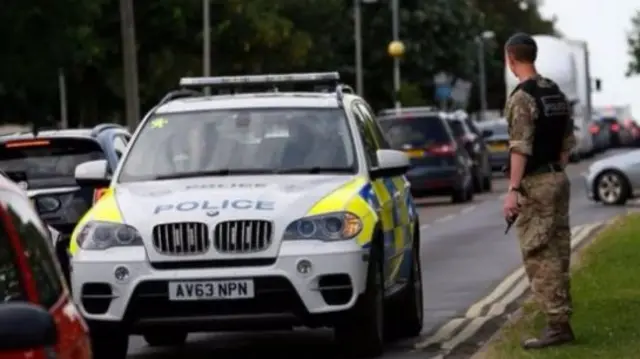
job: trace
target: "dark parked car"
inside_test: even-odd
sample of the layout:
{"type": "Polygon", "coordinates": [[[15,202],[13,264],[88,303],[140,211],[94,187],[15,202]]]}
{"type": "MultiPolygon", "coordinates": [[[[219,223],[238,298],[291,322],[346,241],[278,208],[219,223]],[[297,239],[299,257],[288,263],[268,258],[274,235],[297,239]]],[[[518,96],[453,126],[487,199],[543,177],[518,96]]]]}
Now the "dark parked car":
{"type": "Polygon", "coordinates": [[[496,120],[491,120],[480,123],[478,127],[482,130],[491,132],[490,136],[485,139],[490,154],[489,158],[492,170],[495,171],[501,171],[509,159],[509,142],[508,125],[506,119],[494,119],[496,120]]]}
{"type": "Polygon", "coordinates": [[[464,115],[456,114],[450,114],[448,119],[451,129],[459,144],[467,151],[471,158],[473,163],[472,168],[474,190],[478,193],[486,191],[491,191],[492,187],[492,171],[490,161],[489,151],[485,142],[485,138],[492,134],[490,130],[480,131],[472,124],[470,119],[464,115]]]}
{"type": "Polygon", "coordinates": [[[609,128],[611,134],[610,137],[610,146],[614,148],[619,147],[631,146],[633,143],[633,137],[630,131],[621,123],[617,117],[608,117],[604,116],[606,117],[601,117],[598,121],[609,128]]]}
{"type": "Polygon", "coordinates": [[[605,151],[611,147],[612,132],[610,124],[600,121],[595,117],[589,126],[589,131],[591,134],[594,147],[594,152],[599,153],[605,151]]]}
{"type": "Polygon", "coordinates": [[[61,233],[60,240],[54,245],[64,272],[68,276],[68,261],[67,250],[70,236],[76,224],[105,189],[88,186],[78,186],[75,180],[75,170],[78,165],[88,161],[105,159],[109,170],[113,171],[126,148],[131,135],[124,127],[114,124],[101,124],[92,129],[72,129],[17,133],[0,136],[0,168],[30,196],[44,222],[61,233]]]}
{"type": "Polygon", "coordinates": [[[466,150],[458,144],[448,123],[447,114],[436,112],[430,109],[418,109],[404,108],[398,113],[388,114],[378,117],[379,121],[387,136],[393,148],[405,151],[411,158],[412,168],[407,174],[407,178],[411,183],[412,191],[416,197],[436,195],[450,195],[453,202],[464,202],[472,200],[474,193],[472,179],[472,161],[466,150]]]}

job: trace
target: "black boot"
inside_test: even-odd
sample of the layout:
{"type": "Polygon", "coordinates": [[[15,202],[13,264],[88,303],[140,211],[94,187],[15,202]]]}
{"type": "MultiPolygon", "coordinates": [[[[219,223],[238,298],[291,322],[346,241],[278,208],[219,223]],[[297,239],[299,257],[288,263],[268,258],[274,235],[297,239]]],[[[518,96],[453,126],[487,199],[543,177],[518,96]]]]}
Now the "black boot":
{"type": "Polygon", "coordinates": [[[566,344],[574,341],[575,337],[571,327],[569,324],[564,324],[560,325],[551,325],[546,327],[538,338],[530,338],[522,342],[522,347],[525,349],[539,349],[566,344]]]}

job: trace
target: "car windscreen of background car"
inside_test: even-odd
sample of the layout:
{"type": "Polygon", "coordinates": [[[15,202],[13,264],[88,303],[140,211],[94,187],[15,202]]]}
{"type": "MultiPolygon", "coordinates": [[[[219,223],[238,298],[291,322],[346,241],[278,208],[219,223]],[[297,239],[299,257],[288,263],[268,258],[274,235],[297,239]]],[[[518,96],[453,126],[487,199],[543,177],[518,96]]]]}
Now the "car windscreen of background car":
{"type": "Polygon", "coordinates": [[[21,179],[26,181],[29,189],[47,188],[58,186],[75,186],[75,167],[82,163],[106,158],[98,143],[91,139],[66,138],[44,139],[15,140],[9,140],[0,146],[0,168],[13,180],[21,179]]]}
{"type": "Polygon", "coordinates": [[[452,131],[455,137],[461,137],[465,135],[467,131],[466,130],[464,125],[462,121],[458,120],[450,120],[449,123],[452,131]]]}
{"type": "Polygon", "coordinates": [[[388,138],[392,147],[400,149],[406,146],[419,147],[424,147],[433,144],[446,143],[450,143],[451,139],[450,135],[442,121],[439,117],[431,116],[423,117],[399,118],[381,119],[379,122],[381,126],[388,138]]]}
{"type": "Polygon", "coordinates": [[[508,136],[508,125],[506,124],[501,124],[497,125],[493,125],[486,127],[486,129],[491,131],[492,132],[492,136],[508,136]]]}
{"type": "Polygon", "coordinates": [[[618,123],[618,122],[617,118],[613,117],[602,117],[600,120],[601,122],[609,124],[614,124],[618,123]]]}
{"type": "Polygon", "coordinates": [[[178,113],[159,115],[147,122],[131,146],[128,154],[123,163],[118,182],[130,182],[195,177],[219,174],[320,173],[354,173],[357,164],[350,132],[343,110],[336,108],[252,108],[178,113]]]}

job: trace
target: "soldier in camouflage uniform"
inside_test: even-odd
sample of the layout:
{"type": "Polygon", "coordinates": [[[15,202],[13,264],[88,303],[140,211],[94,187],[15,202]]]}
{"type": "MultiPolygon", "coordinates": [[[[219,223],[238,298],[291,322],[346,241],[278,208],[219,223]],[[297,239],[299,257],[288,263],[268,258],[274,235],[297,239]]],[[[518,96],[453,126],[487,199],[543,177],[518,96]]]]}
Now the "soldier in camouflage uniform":
{"type": "Polygon", "coordinates": [[[570,324],[572,306],[569,284],[569,267],[571,254],[569,216],[570,183],[564,171],[571,150],[575,143],[570,105],[565,96],[554,82],[539,75],[534,67],[537,51],[535,41],[528,35],[519,33],[511,37],[504,46],[507,65],[521,82],[507,99],[505,111],[509,127],[510,162],[508,166],[510,185],[504,204],[505,217],[517,218],[516,224],[525,269],[535,298],[547,318],[547,326],[540,337],[527,339],[522,343],[525,349],[541,348],[567,343],[575,340],[570,324]]]}

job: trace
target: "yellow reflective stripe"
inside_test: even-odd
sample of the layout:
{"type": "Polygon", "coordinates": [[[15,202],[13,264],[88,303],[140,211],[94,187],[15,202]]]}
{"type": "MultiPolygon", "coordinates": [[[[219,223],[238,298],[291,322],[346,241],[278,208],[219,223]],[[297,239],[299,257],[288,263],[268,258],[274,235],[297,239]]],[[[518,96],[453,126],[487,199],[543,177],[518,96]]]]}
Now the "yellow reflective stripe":
{"type": "Polygon", "coordinates": [[[70,243],[69,252],[73,255],[78,251],[77,237],[82,227],[90,220],[110,222],[123,223],[122,215],[117,205],[113,189],[106,190],[104,194],[94,206],[83,216],[74,229],[70,239],[70,243]]]}
{"type": "Polygon", "coordinates": [[[400,219],[400,225],[407,225],[410,221],[409,215],[409,211],[407,205],[406,196],[408,195],[405,191],[405,178],[402,176],[398,176],[392,178],[396,191],[402,193],[403,195],[399,202],[396,204],[399,206],[398,211],[400,219]]]}
{"type": "Polygon", "coordinates": [[[363,228],[356,238],[356,241],[359,245],[364,246],[371,242],[376,222],[377,222],[377,216],[374,211],[370,208],[368,203],[360,196],[354,196],[349,202],[346,207],[346,210],[355,214],[361,219],[363,228]]]}
{"type": "Polygon", "coordinates": [[[310,210],[307,214],[307,216],[318,215],[332,212],[343,211],[349,203],[354,197],[359,197],[358,194],[361,187],[365,185],[367,181],[361,177],[357,177],[343,185],[317,202],[310,210]]]}
{"type": "Polygon", "coordinates": [[[379,203],[381,207],[380,216],[383,231],[389,231],[393,230],[394,226],[393,213],[392,214],[393,209],[391,205],[392,198],[383,181],[381,179],[372,182],[375,192],[378,198],[379,203]]]}

